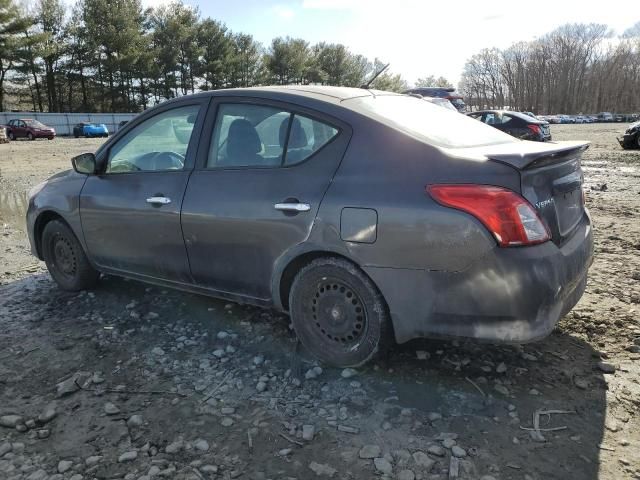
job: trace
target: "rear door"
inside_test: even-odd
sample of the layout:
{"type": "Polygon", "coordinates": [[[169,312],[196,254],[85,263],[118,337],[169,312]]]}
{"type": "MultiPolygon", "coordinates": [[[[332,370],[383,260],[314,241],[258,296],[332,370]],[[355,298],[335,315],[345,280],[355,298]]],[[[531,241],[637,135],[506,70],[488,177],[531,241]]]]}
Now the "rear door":
{"type": "Polygon", "coordinates": [[[90,256],[96,264],[107,269],[159,279],[187,283],[192,281],[180,223],[180,215],[184,192],[193,167],[196,150],[208,98],[196,98],[157,111],[153,116],[145,118],[117,141],[99,159],[105,162],[102,174],[89,176],[81,192],[80,209],[83,232],[90,256]]]}
{"type": "Polygon", "coordinates": [[[347,125],[319,113],[276,102],[233,98],[216,100],[212,107],[203,131],[210,133],[210,139],[200,148],[197,168],[190,178],[182,209],[182,225],[193,277],[196,283],[218,291],[243,295],[268,302],[271,298],[271,282],[275,261],[292,248],[308,239],[320,203],[342,158],[350,137],[350,130],[347,125]]]}

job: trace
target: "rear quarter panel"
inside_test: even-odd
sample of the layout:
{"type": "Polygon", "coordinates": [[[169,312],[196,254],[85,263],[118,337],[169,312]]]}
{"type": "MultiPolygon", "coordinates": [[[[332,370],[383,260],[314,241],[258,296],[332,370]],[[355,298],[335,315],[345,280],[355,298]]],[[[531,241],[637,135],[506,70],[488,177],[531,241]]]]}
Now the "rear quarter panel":
{"type": "Polygon", "coordinates": [[[359,117],[353,126],[353,136],[347,152],[321,205],[310,241],[330,247],[335,251],[346,250],[348,256],[362,266],[429,270],[462,271],[497,245],[494,239],[476,219],[465,213],[441,206],[431,199],[424,188],[430,183],[473,183],[497,185],[519,191],[520,185],[518,172],[511,167],[493,162],[472,160],[448,156],[438,148],[426,144],[399,131],[364,117],[359,117]],[[374,243],[360,243],[341,240],[340,232],[341,210],[346,207],[358,207],[376,210],[378,219],[376,239],[374,243]]]}

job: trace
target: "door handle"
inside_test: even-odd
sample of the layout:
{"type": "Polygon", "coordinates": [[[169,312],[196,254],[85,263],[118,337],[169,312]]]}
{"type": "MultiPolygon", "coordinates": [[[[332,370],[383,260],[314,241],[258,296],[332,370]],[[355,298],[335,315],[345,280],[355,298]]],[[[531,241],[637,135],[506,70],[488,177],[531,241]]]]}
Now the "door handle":
{"type": "Polygon", "coordinates": [[[275,209],[280,211],[295,212],[305,212],[311,209],[310,205],[305,203],[295,203],[276,203],[274,206],[275,209]]]}
{"type": "Polygon", "coordinates": [[[161,196],[154,196],[146,199],[146,202],[150,204],[159,205],[165,205],[171,203],[171,199],[167,197],[161,196]]]}

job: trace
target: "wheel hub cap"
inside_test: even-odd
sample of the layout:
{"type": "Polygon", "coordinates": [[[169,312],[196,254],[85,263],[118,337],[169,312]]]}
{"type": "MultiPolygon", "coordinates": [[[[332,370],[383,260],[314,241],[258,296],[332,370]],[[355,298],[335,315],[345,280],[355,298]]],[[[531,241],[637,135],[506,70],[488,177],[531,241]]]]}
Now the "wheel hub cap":
{"type": "Polygon", "coordinates": [[[67,275],[74,275],[76,268],[76,260],[70,243],[65,239],[59,236],[55,241],[53,251],[54,253],[55,263],[58,270],[67,275]]]}
{"type": "Polygon", "coordinates": [[[360,299],[348,285],[338,281],[328,281],[318,285],[314,296],[311,301],[311,310],[317,333],[341,345],[348,346],[357,344],[362,338],[365,332],[366,320],[365,310],[360,299]]]}

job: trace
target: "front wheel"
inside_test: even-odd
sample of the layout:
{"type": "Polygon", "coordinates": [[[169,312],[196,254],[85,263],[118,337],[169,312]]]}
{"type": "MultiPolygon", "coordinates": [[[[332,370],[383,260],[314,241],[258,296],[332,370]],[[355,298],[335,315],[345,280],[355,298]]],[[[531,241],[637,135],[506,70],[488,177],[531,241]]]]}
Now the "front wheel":
{"type": "Polygon", "coordinates": [[[66,224],[58,220],[53,220],[46,224],[42,236],[42,252],[47,267],[52,277],[63,290],[76,291],[93,287],[99,278],[99,273],[90,264],[81,245],[72,231],[66,224]]]}
{"type": "Polygon", "coordinates": [[[289,298],[290,313],[294,329],[300,341],[316,358],[329,365],[344,367],[362,365],[384,351],[392,341],[392,335],[389,317],[384,299],[371,280],[357,267],[346,260],[335,258],[321,258],[313,261],[302,269],[294,279],[289,298]]]}
{"type": "Polygon", "coordinates": [[[636,144],[637,148],[639,148],[640,150],[640,133],[637,133],[636,138],[636,144]]]}

